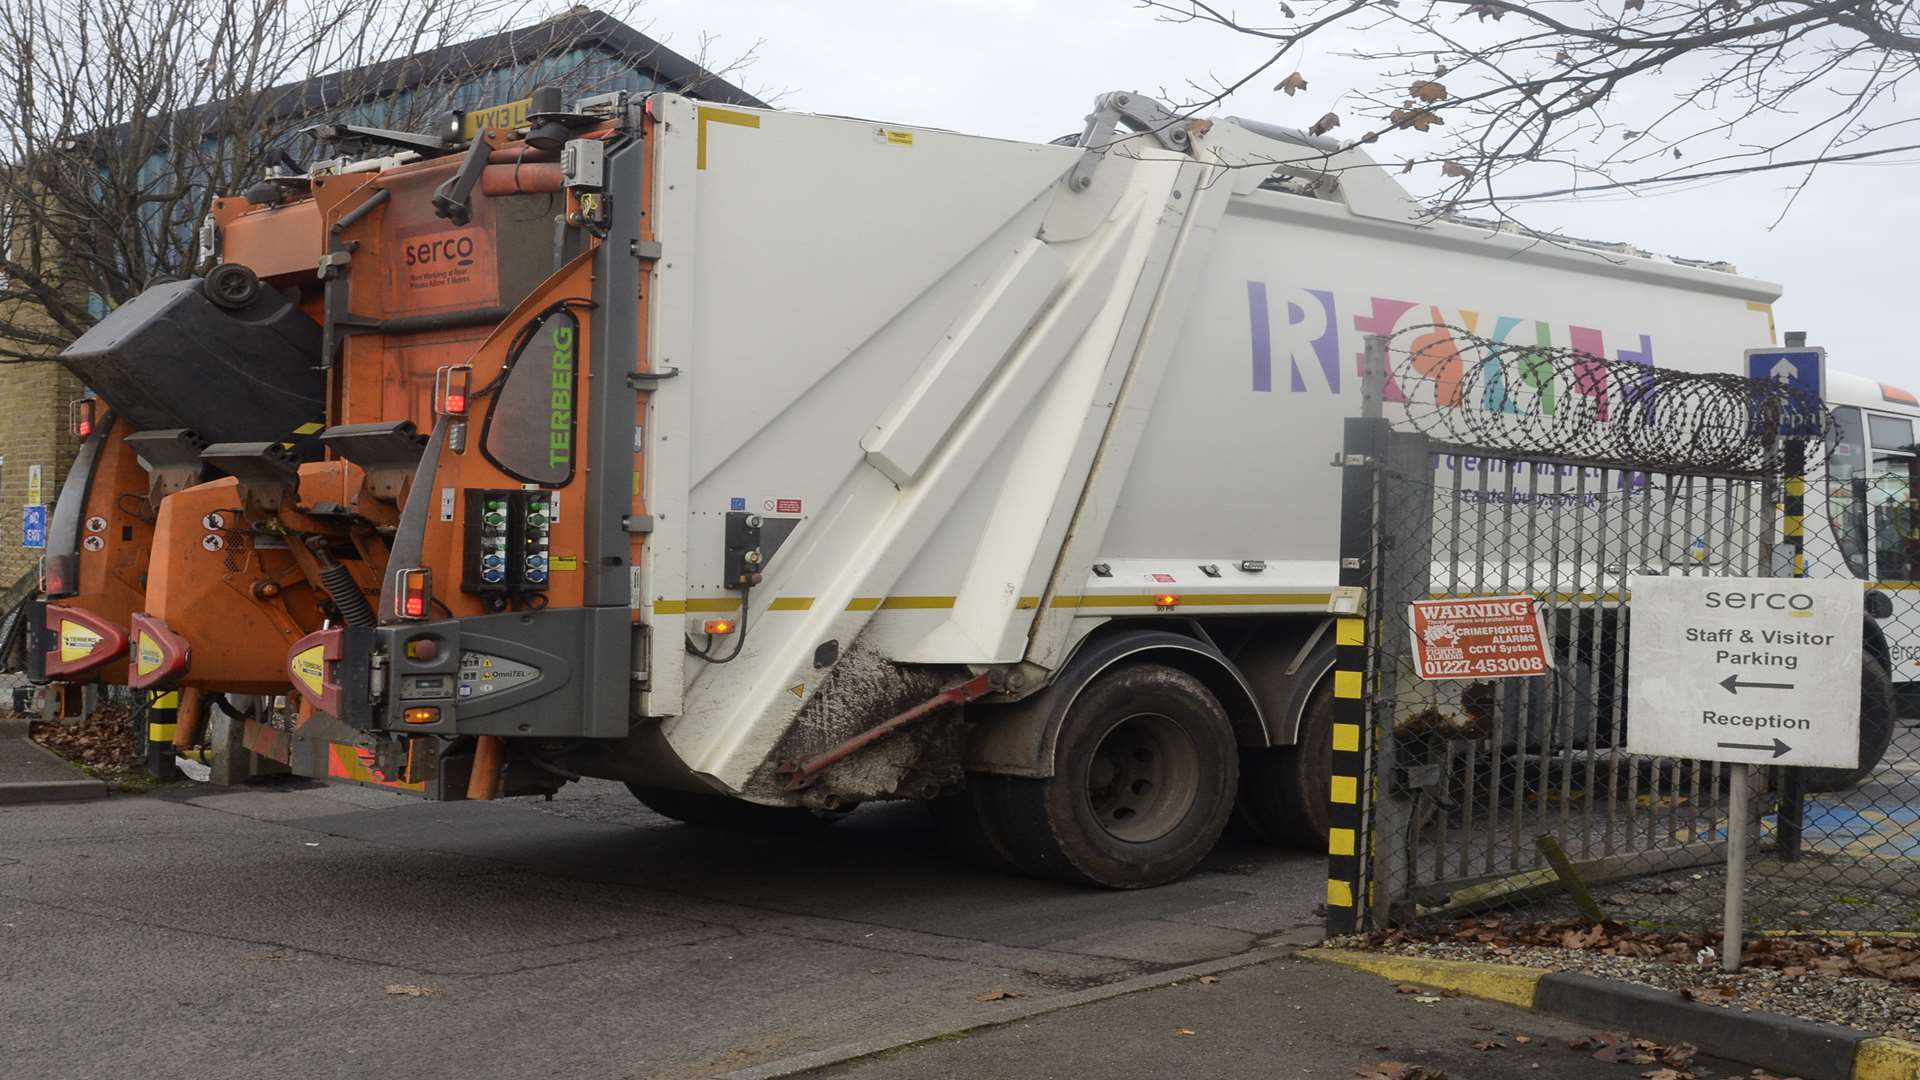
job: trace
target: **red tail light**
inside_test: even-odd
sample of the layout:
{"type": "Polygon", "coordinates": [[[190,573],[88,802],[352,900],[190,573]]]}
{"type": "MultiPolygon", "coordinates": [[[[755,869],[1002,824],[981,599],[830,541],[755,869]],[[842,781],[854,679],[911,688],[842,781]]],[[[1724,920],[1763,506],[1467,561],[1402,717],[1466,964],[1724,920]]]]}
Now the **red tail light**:
{"type": "Polygon", "coordinates": [[[406,568],[395,571],[395,606],[394,615],[399,619],[418,620],[427,618],[430,612],[432,592],[431,585],[431,570],[424,568],[406,568]]]}
{"type": "Polygon", "coordinates": [[[97,401],[91,398],[82,398],[72,402],[70,406],[70,418],[72,431],[75,436],[82,439],[89,437],[95,429],[97,401]]]}
{"type": "Polygon", "coordinates": [[[435,407],[436,413],[461,420],[467,416],[471,398],[472,367],[468,365],[452,365],[439,368],[436,373],[435,407]]]}

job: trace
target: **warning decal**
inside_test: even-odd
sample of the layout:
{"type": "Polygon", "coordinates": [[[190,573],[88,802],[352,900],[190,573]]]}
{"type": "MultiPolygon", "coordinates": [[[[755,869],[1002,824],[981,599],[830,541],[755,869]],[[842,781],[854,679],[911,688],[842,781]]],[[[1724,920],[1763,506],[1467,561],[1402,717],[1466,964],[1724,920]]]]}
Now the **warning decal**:
{"type": "Polygon", "coordinates": [[[1512,595],[1412,602],[1410,606],[1410,625],[1417,672],[1421,679],[1477,679],[1543,675],[1551,666],[1551,656],[1539,607],[1531,596],[1512,595]]]}

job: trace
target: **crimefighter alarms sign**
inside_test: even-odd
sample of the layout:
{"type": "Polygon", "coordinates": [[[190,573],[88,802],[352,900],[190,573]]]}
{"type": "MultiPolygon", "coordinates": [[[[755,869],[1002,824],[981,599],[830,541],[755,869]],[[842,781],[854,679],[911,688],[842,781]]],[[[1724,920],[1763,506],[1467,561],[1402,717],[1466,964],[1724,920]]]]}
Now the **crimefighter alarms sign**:
{"type": "Polygon", "coordinates": [[[1410,623],[1417,673],[1421,679],[1480,679],[1542,675],[1551,668],[1551,655],[1538,605],[1530,595],[1507,595],[1412,602],[1410,606],[1410,623]]]}

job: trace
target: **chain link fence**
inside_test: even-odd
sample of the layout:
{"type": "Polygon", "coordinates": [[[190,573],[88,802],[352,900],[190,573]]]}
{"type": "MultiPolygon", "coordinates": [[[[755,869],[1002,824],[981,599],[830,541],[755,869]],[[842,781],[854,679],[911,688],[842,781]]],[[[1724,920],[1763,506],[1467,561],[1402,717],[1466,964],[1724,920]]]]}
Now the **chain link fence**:
{"type": "MultiPolygon", "coordinates": [[[[1914,523],[1916,410],[1853,404],[1827,410],[1779,384],[1610,363],[1566,350],[1506,348],[1456,328],[1426,327],[1371,382],[1381,418],[1351,421],[1344,450],[1343,584],[1367,590],[1364,623],[1342,633],[1341,668],[1352,681],[1337,703],[1346,733],[1336,737],[1329,929],[1401,926],[1498,910],[1544,921],[1585,914],[1642,929],[1700,933],[1721,924],[1729,830],[1748,830],[1747,923],[1750,931],[1920,931],[1920,735],[1910,716],[1920,676],[1920,546],[1914,523]],[[1829,688],[1862,699],[1858,769],[1756,769],[1750,813],[1736,821],[1728,797],[1732,764],[1628,753],[1633,578],[1638,575],[1843,578],[1860,581],[1868,610],[1859,684],[1829,688]],[[1530,599],[1548,652],[1543,673],[1481,678],[1422,678],[1416,666],[1412,604],[1492,597],[1530,599]]],[[[1426,622],[1421,643],[1445,652],[1457,627],[1426,622]]]]}

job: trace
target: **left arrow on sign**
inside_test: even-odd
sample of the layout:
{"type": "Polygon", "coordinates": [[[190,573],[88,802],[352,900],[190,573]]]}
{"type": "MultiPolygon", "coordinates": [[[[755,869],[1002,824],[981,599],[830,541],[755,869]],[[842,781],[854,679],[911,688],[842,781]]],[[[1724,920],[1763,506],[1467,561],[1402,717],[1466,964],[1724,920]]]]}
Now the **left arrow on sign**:
{"type": "Polygon", "coordinates": [[[1731,675],[1718,684],[1730,693],[1737,695],[1739,688],[1758,689],[1776,689],[1789,690],[1794,689],[1794,684],[1771,683],[1761,682],[1743,682],[1739,680],[1739,675],[1731,675]]]}

